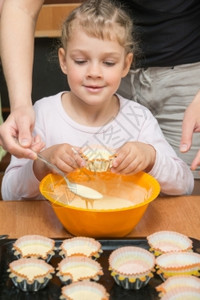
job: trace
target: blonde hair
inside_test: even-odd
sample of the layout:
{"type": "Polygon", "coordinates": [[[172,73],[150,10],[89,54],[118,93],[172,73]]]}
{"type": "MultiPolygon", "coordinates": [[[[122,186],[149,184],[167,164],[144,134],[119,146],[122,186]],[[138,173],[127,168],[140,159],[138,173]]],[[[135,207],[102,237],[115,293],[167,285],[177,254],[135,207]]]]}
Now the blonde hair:
{"type": "Polygon", "coordinates": [[[71,13],[68,17],[64,22],[62,26],[62,30],[61,41],[62,46],[66,51],[68,42],[72,36],[74,28],[80,27],[88,36],[104,39],[112,40],[116,39],[119,43],[125,49],[126,53],[135,53],[137,49],[137,43],[133,39],[133,23],[131,19],[127,13],[113,2],[109,0],[87,0],[74,10],[71,13]]]}

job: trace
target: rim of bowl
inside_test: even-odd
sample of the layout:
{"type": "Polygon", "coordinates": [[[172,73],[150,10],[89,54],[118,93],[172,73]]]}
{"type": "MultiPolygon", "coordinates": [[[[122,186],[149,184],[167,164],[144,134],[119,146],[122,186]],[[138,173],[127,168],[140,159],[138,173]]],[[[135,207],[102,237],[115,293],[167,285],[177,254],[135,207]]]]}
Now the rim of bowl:
{"type": "MultiPolygon", "coordinates": [[[[42,187],[48,178],[53,175],[55,176],[56,175],[51,173],[50,173],[43,178],[40,183],[39,188],[42,195],[49,201],[55,206],[62,207],[74,210],[92,212],[107,212],[126,211],[131,210],[134,208],[136,208],[144,206],[156,199],[160,192],[160,185],[156,179],[152,176],[150,174],[143,172],[139,172],[143,174],[143,176],[147,176],[149,181],[153,182],[154,184],[152,188],[152,193],[150,197],[146,200],[140,203],[129,207],[112,209],[96,209],[80,208],[66,204],[62,203],[63,202],[58,202],[52,197],[47,193],[49,192],[42,191],[42,187]]],[[[56,174],[58,177],[59,175],[56,174]]]]}

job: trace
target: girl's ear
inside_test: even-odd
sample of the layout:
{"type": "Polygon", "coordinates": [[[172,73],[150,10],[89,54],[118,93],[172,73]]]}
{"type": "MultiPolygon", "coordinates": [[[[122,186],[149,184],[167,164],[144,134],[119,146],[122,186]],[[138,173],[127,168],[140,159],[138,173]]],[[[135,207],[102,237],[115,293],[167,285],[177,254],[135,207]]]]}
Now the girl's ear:
{"type": "Polygon", "coordinates": [[[128,73],[130,69],[133,59],[133,53],[128,53],[125,58],[124,67],[122,74],[122,78],[126,76],[128,73]]]}
{"type": "Polygon", "coordinates": [[[58,56],[61,69],[63,73],[67,75],[67,71],[66,58],[66,53],[64,49],[65,48],[59,48],[58,52],[58,56]]]}

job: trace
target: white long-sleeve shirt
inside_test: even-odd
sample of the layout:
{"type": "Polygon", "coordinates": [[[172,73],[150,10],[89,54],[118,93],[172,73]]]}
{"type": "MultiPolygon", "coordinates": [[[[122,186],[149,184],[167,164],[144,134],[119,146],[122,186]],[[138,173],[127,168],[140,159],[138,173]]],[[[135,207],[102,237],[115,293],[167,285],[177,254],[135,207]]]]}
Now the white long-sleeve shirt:
{"type": "MultiPolygon", "coordinates": [[[[81,147],[92,144],[95,145],[101,144],[107,147],[117,149],[125,143],[133,141],[138,141],[150,144],[156,149],[156,160],[154,165],[149,174],[155,177],[160,184],[162,193],[172,195],[190,194],[193,189],[194,181],[192,173],[187,165],[176,154],[164,137],[156,120],[148,109],[133,101],[125,99],[118,95],[120,103],[120,109],[117,116],[111,117],[110,122],[101,127],[90,127],[79,124],[70,118],[67,114],[62,105],[61,98],[62,92],[53,96],[47,97],[37,101],[34,105],[36,116],[36,121],[34,131],[35,134],[39,134],[45,143],[47,148],[56,144],[67,143],[73,146],[81,147]]],[[[4,200],[19,200],[25,198],[32,198],[41,199],[43,198],[39,191],[39,182],[35,176],[33,170],[33,161],[26,159],[18,159],[12,155],[11,162],[7,168],[2,183],[2,195],[4,200]]]]}

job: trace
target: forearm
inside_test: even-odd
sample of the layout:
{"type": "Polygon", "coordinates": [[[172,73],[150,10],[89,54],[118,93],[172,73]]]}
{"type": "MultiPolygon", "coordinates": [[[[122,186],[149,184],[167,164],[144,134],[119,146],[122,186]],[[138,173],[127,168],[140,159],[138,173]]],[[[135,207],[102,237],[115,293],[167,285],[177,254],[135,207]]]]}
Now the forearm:
{"type": "Polygon", "coordinates": [[[1,16],[1,29],[0,50],[3,68],[8,88],[10,101],[11,111],[22,106],[32,105],[31,97],[32,85],[32,71],[34,47],[34,36],[36,21],[41,7],[43,3],[43,0],[17,0],[6,0],[4,4],[1,16]]]}
{"type": "Polygon", "coordinates": [[[0,0],[0,13],[1,15],[2,8],[4,1],[5,0],[0,0]]]}

